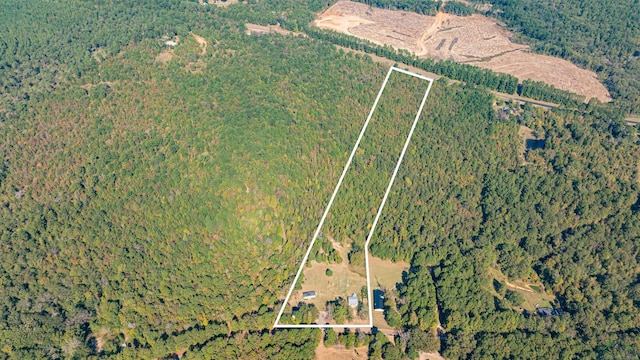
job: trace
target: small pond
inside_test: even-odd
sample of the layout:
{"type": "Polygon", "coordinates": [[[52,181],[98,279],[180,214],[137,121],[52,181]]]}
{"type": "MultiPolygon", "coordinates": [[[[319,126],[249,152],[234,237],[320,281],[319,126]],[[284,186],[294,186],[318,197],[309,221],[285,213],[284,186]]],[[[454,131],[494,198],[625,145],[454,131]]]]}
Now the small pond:
{"type": "Polygon", "coordinates": [[[527,139],[525,143],[526,148],[527,150],[531,150],[544,149],[545,147],[545,140],[529,139],[527,139]]]}

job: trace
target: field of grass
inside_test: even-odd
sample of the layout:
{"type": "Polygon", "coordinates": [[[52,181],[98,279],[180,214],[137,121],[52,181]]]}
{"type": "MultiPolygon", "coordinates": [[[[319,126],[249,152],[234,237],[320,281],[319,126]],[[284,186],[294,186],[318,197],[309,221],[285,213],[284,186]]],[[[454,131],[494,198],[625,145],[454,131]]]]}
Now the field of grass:
{"type": "MultiPolygon", "coordinates": [[[[354,293],[360,295],[362,287],[366,285],[366,278],[351,269],[346,261],[336,264],[319,263],[313,260],[303,269],[304,281],[301,289],[293,292],[289,302],[290,306],[295,306],[300,302],[313,304],[321,311],[325,309],[326,303],[339,297],[345,298],[354,293]],[[302,293],[307,291],[315,291],[317,295],[315,299],[303,300],[302,293]],[[327,277],[327,269],[331,270],[333,274],[327,277]]],[[[397,283],[401,282],[403,272],[409,270],[409,264],[405,262],[393,262],[370,256],[369,260],[371,276],[371,288],[395,289],[397,283]]],[[[374,323],[379,327],[388,327],[381,312],[374,315],[374,323]]],[[[343,247],[334,242],[334,247],[340,254],[345,256],[348,252],[348,246],[343,247]]],[[[349,323],[367,323],[368,319],[363,320],[356,318],[349,323]]],[[[364,299],[359,300],[364,302],[366,306],[364,299]]]]}
{"type": "Polygon", "coordinates": [[[318,263],[315,261],[311,261],[311,267],[307,267],[303,270],[304,276],[304,282],[301,290],[294,291],[289,302],[293,307],[303,300],[302,293],[306,291],[316,291],[317,297],[303,302],[314,304],[319,310],[324,310],[326,306],[326,302],[341,297],[345,299],[350,295],[354,293],[359,295],[363,286],[366,286],[366,278],[350,270],[346,260],[339,264],[334,264],[318,263]],[[333,270],[333,276],[326,276],[326,269],[333,270]]]}
{"type": "MultiPolygon", "coordinates": [[[[524,281],[520,280],[509,281],[503,273],[496,269],[490,267],[489,273],[493,279],[503,282],[506,284],[507,289],[515,291],[521,294],[525,300],[521,307],[526,310],[532,312],[536,310],[536,307],[553,307],[553,303],[555,302],[555,296],[546,292],[542,283],[525,283],[524,281]]],[[[503,298],[492,288],[491,290],[494,295],[500,298],[503,298]]]]}
{"type": "Polygon", "coordinates": [[[371,256],[370,255],[369,260],[371,280],[371,285],[373,289],[380,287],[384,289],[396,289],[396,284],[402,282],[402,275],[404,271],[408,271],[410,266],[407,262],[399,262],[395,263],[389,260],[384,260],[371,256]]]}

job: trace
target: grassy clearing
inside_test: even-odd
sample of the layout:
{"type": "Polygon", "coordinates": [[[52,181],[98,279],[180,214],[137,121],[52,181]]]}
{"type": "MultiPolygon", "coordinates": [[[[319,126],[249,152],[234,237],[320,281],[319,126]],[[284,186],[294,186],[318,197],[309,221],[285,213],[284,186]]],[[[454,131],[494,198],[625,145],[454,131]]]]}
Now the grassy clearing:
{"type": "Polygon", "coordinates": [[[373,316],[373,324],[376,328],[381,329],[391,330],[391,331],[395,330],[395,329],[388,325],[386,321],[385,322],[384,313],[382,312],[378,312],[374,311],[373,316]]]}
{"type": "Polygon", "coordinates": [[[371,280],[371,285],[374,289],[378,287],[385,289],[396,289],[396,284],[402,282],[402,273],[409,270],[410,265],[405,262],[399,262],[395,263],[389,260],[384,260],[371,256],[370,255],[369,260],[371,280]]]}
{"type": "Polygon", "coordinates": [[[525,297],[525,302],[522,307],[523,308],[529,311],[535,311],[536,307],[536,303],[540,307],[553,307],[553,303],[555,300],[555,296],[548,294],[544,292],[530,292],[518,291],[525,297]]]}
{"type": "Polygon", "coordinates": [[[419,355],[420,355],[419,360],[445,360],[445,358],[441,356],[438,352],[432,352],[428,353],[420,352],[419,355]]]}
{"type": "Polygon", "coordinates": [[[324,310],[327,301],[333,300],[339,297],[345,298],[354,293],[359,295],[363,286],[366,286],[366,278],[350,270],[346,261],[344,261],[340,264],[334,264],[318,263],[315,261],[311,261],[311,267],[305,267],[304,272],[304,282],[301,290],[294,291],[290,300],[290,304],[294,306],[303,301],[302,294],[305,291],[316,291],[317,295],[315,299],[309,300],[305,302],[314,304],[319,310],[324,310]],[[333,270],[333,276],[326,276],[326,269],[333,270]]]}
{"type": "Polygon", "coordinates": [[[521,145],[521,151],[520,156],[521,162],[523,165],[527,165],[528,163],[525,156],[526,154],[526,144],[527,140],[535,140],[536,138],[534,135],[534,131],[530,128],[526,126],[520,124],[518,133],[521,139],[522,144],[521,145]]]}
{"type": "MultiPolygon", "coordinates": [[[[494,279],[502,282],[506,284],[507,289],[515,291],[519,293],[524,297],[525,301],[522,305],[521,308],[532,312],[536,310],[536,307],[552,307],[555,301],[555,295],[546,292],[543,284],[533,282],[527,283],[522,280],[509,281],[506,276],[498,270],[490,267],[489,271],[489,275],[494,279]]],[[[497,293],[492,285],[491,291],[494,295],[501,299],[504,297],[497,293]]]]}
{"type": "MultiPolygon", "coordinates": [[[[319,263],[313,260],[303,269],[304,281],[302,289],[294,291],[289,302],[290,306],[295,306],[300,302],[312,303],[321,311],[325,309],[326,303],[339,297],[345,298],[354,293],[360,295],[362,287],[366,285],[366,277],[352,270],[345,260],[340,264],[319,263]],[[306,291],[316,291],[316,299],[304,300],[301,294],[306,291]],[[331,270],[333,276],[326,276],[327,269],[331,270]]],[[[395,289],[397,283],[402,282],[402,272],[409,270],[409,264],[405,262],[394,263],[388,260],[370,257],[371,284],[373,288],[395,289]]],[[[374,318],[375,325],[382,328],[389,328],[385,321],[382,313],[375,313],[374,318]]],[[[341,246],[333,241],[334,248],[342,255],[347,255],[349,246],[341,246]]],[[[351,323],[367,323],[368,319],[362,321],[356,317],[351,323]]]]}
{"type": "MultiPolygon", "coordinates": [[[[304,282],[301,290],[294,291],[289,301],[290,305],[295,306],[300,302],[314,304],[321,313],[318,322],[325,323],[325,322],[334,323],[325,318],[323,312],[326,308],[326,302],[341,298],[345,299],[354,293],[358,295],[360,301],[362,301],[360,294],[363,287],[366,286],[366,277],[352,270],[347,261],[346,256],[349,251],[349,246],[343,246],[332,240],[333,245],[343,259],[342,263],[338,264],[319,263],[314,260],[308,261],[303,271],[304,277],[304,282]],[[308,300],[304,300],[302,294],[306,291],[316,291],[316,298],[308,300]],[[327,270],[331,270],[332,276],[327,276],[327,270]]],[[[368,323],[369,319],[359,319],[355,313],[354,309],[348,309],[354,313],[354,319],[348,323],[355,324],[361,324],[368,323]]]]}

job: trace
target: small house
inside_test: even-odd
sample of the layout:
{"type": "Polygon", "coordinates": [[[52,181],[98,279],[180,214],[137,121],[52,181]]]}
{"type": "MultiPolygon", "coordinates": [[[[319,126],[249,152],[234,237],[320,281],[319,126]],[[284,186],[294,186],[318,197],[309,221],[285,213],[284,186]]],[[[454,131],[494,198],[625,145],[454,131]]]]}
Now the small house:
{"type": "Polygon", "coordinates": [[[353,308],[358,306],[358,298],[356,294],[354,292],[354,294],[350,296],[349,295],[347,299],[348,301],[348,305],[353,308]]]}
{"type": "Polygon", "coordinates": [[[314,291],[307,291],[302,293],[303,297],[304,300],[308,300],[316,298],[316,292],[314,291]]]}
{"type": "Polygon", "coordinates": [[[384,311],[384,293],[381,289],[377,289],[373,291],[373,299],[374,311],[384,311]]]}
{"type": "Polygon", "coordinates": [[[172,47],[177,45],[177,42],[172,40],[169,40],[164,43],[168,46],[172,46],[172,47]]]}

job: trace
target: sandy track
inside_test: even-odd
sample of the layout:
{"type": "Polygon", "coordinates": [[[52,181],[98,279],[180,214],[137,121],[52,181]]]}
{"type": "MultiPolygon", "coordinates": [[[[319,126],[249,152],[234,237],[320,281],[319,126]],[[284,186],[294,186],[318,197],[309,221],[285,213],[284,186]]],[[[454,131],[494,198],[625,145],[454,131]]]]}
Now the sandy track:
{"type": "Polygon", "coordinates": [[[302,32],[295,32],[282,28],[279,24],[266,26],[255,24],[249,23],[245,23],[246,31],[246,35],[257,35],[257,36],[265,34],[276,33],[283,35],[287,35],[292,34],[298,36],[307,37],[307,34],[302,32]]]}
{"type": "Polygon", "coordinates": [[[442,12],[438,12],[434,18],[435,21],[430,25],[430,27],[426,29],[418,41],[418,45],[421,50],[415,54],[420,57],[428,54],[428,49],[425,44],[427,40],[435,34],[440,28],[446,19],[448,15],[442,12]]]}
{"type": "Polygon", "coordinates": [[[201,55],[205,55],[206,53],[207,47],[207,43],[205,39],[204,38],[193,33],[190,34],[195,38],[201,48],[201,55]]]}
{"type": "Polygon", "coordinates": [[[512,33],[506,30],[502,24],[481,15],[462,17],[449,14],[439,13],[435,16],[426,16],[408,12],[379,9],[364,4],[347,1],[339,1],[321,14],[314,23],[319,27],[353,35],[381,45],[390,45],[396,48],[410,51],[423,58],[445,59],[489,69],[518,77],[521,81],[527,79],[544,82],[559,88],[585,96],[587,101],[591,98],[597,98],[604,102],[611,101],[607,89],[599,82],[595,73],[578,67],[563,59],[531,53],[528,45],[516,44],[511,41],[512,33]]]}

